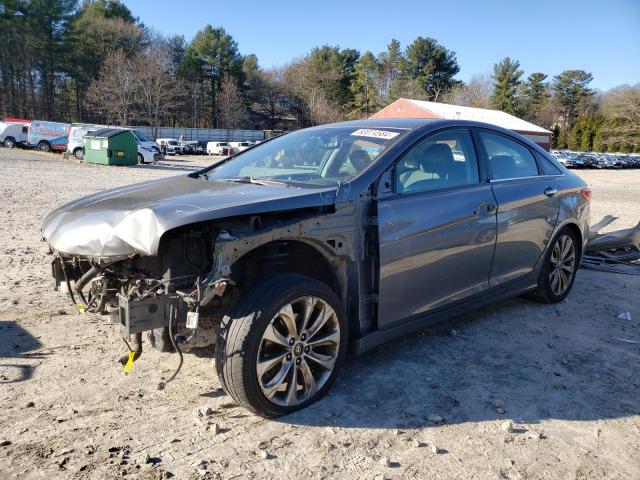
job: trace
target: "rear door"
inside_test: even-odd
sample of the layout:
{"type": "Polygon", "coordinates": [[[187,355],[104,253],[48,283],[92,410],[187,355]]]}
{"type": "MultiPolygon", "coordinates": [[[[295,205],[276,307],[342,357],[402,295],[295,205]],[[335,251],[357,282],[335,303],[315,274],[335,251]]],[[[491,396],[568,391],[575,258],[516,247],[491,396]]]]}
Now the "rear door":
{"type": "Polygon", "coordinates": [[[559,213],[559,186],[560,171],[553,172],[545,171],[545,165],[539,166],[534,153],[529,147],[512,137],[488,130],[478,130],[478,135],[486,162],[491,185],[498,205],[497,218],[497,240],[491,272],[490,282],[492,287],[501,285],[515,280],[531,272],[540,258],[553,232],[559,213]]]}
{"type": "Polygon", "coordinates": [[[380,267],[379,282],[379,328],[386,328],[489,289],[489,277],[496,236],[496,205],[491,186],[479,167],[470,130],[456,127],[430,135],[412,147],[395,164],[395,191],[378,201],[378,218],[380,267]]]}

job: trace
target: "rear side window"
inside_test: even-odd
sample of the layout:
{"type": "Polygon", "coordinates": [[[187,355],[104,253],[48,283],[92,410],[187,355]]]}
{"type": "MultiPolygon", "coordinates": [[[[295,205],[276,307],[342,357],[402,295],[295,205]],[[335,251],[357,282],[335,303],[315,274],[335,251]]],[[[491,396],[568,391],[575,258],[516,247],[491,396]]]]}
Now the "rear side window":
{"type": "Polygon", "coordinates": [[[478,166],[472,139],[469,131],[465,129],[452,129],[429,136],[408,151],[398,162],[396,169],[396,192],[401,193],[410,193],[475,184],[479,182],[478,166]]]}
{"type": "Polygon", "coordinates": [[[549,159],[543,155],[535,151],[535,155],[543,175],[561,175],[562,171],[549,159]]]}
{"type": "Polygon", "coordinates": [[[489,162],[491,173],[491,178],[495,180],[527,177],[536,176],[539,174],[536,162],[530,150],[524,146],[503,136],[491,133],[482,130],[479,134],[485,148],[489,162]]]}

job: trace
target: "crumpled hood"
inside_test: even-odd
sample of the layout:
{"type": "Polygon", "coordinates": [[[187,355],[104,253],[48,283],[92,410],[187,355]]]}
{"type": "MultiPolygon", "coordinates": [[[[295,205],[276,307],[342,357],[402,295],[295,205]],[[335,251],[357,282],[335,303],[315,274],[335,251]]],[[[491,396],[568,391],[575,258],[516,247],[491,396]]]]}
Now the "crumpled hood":
{"type": "Polygon", "coordinates": [[[334,203],[336,188],[306,188],[275,184],[261,185],[233,182],[220,182],[186,176],[177,176],[103,191],[71,202],[49,213],[42,222],[41,229],[44,238],[54,250],[66,254],[93,257],[124,257],[136,254],[153,255],[157,253],[161,236],[168,230],[196,222],[226,218],[237,215],[244,215],[328,205],[334,203]]]}

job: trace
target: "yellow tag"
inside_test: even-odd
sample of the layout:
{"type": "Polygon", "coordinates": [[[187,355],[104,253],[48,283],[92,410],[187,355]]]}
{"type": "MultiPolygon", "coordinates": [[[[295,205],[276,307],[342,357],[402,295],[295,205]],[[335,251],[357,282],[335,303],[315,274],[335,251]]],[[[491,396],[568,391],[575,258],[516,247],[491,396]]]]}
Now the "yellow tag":
{"type": "Polygon", "coordinates": [[[125,373],[129,373],[131,371],[133,364],[134,360],[135,352],[131,351],[129,351],[128,356],[128,361],[124,367],[124,369],[125,373]]]}
{"type": "Polygon", "coordinates": [[[84,314],[86,313],[85,308],[82,304],[75,304],[75,306],[80,314],[84,314]]]}

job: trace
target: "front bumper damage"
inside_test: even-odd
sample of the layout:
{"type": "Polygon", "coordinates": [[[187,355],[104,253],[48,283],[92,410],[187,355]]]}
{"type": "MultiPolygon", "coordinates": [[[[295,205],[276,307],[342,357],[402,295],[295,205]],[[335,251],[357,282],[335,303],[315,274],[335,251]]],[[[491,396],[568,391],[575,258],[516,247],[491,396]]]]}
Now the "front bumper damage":
{"type": "MultiPolygon", "coordinates": [[[[197,276],[190,275],[191,279],[154,277],[142,274],[137,270],[135,262],[145,258],[136,254],[126,259],[90,258],[66,255],[53,251],[52,274],[57,288],[70,295],[72,300],[81,310],[93,313],[110,314],[114,322],[119,324],[122,335],[125,339],[135,334],[169,327],[172,320],[178,326],[179,340],[197,338],[196,331],[201,327],[202,311],[213,317],[221,318],[230,306],[232,301],[231,295],[224,295],[230,286],[235,286],[232,268],[242,257],[257,248],[270,242],[316,238],[319,246],[327,250],[327,258],[333,262],[341,284],[347,284],[345,262],[332,254],[336,248],[351,253],[356,247],[351,243],[353,236],[344,234],[344,226],[328,224],[326,215],[310,214],[303,218],[297,218],[267,227],[251,228],[248,232],[232,234],[226,229],[217,231],[209,258],[210,270],[197,276]],[[325,239],[317,232],[323,232],[325,239]]],[[[215,340],[211,336],[209,344],[215,340]]]]}

